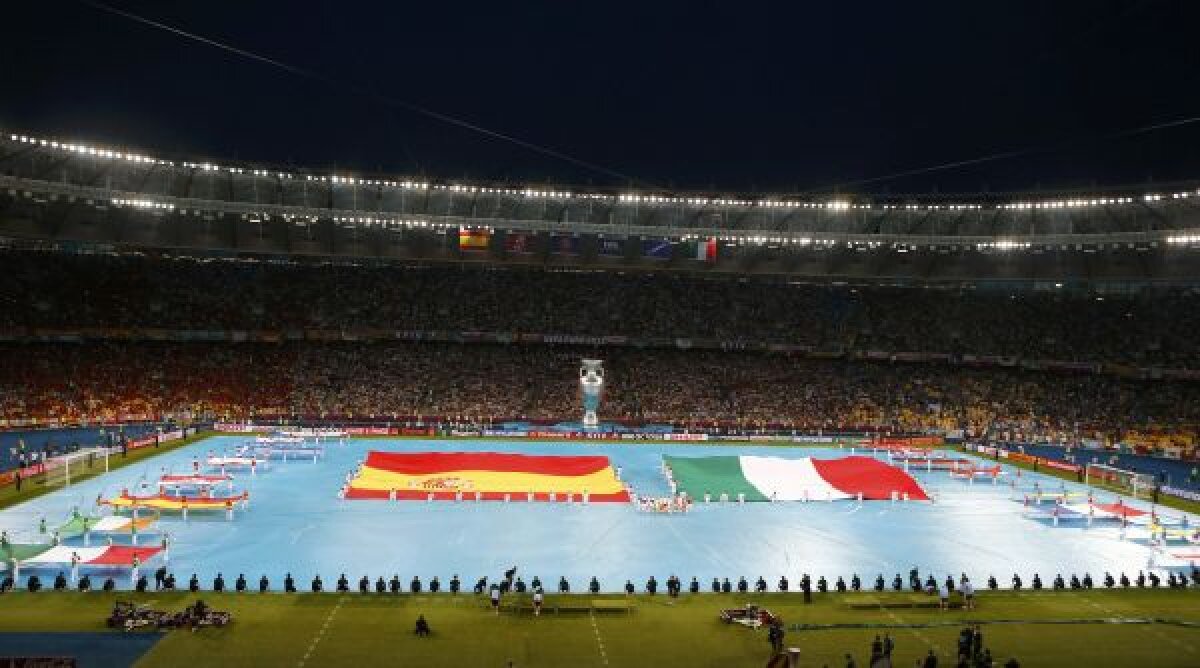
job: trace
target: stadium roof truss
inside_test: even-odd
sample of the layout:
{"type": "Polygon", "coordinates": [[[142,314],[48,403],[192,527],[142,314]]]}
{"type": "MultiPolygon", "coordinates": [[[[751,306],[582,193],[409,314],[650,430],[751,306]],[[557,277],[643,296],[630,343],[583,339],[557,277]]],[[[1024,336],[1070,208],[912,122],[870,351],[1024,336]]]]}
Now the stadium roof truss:
{"type": "Polygon", "coordinates": [[[231,218],[260,223],[276,219],[303,226],[326,221],[345,228],[422,229],[445,232],[459,227],[562,234],[681,239],[715,237],[728,243],[817,249],[835,247],[855,249],[1016,251],[1026,249],[1080,250],[1110,247],[1140,250],[1162,246],[1200,247],[1200,190],[1195,183],[1156,188],[1121,188],[1098,192],[1056,192],[983,194],[948,197],[932,195],[878,196],[759,195],[755,197],[693,193],[662,193],[434,182],[422,179],[372,178],[297,170],[168,160],[93,146],[7,134],[0,137],[0,197],[8,195],[4,209],[13,202],[66,204],[68,209],[119,210],[168,217],[231,218]]]}

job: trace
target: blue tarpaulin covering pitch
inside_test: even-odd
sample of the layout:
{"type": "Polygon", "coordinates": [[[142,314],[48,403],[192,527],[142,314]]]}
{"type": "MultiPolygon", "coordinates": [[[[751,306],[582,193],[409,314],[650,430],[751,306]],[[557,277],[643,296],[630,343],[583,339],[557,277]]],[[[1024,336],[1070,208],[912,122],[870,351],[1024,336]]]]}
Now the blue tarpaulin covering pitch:
{"type": "Polygon", "coordinates": [[[162,638],[163,634],[156,632],[141,633],[0,633],[0,664],[6,658],[35,657],[47,658],[74,657],[79,668],[123,668],[133,665],[162,638]]]}

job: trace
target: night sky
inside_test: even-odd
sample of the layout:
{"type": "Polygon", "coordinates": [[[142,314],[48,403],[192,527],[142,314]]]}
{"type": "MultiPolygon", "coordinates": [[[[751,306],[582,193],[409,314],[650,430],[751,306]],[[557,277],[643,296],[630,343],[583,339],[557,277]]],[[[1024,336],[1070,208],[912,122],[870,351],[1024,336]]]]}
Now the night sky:
{"type": "Polygon", "coordinates": [[[843,192],[969,191],[1083,187],[1200,178],[1200,123],[1118,138],[1114,133],[1200,115],[1200,8],[1195,1],[870,3],[606,2],[455,3],[112,1],[123,9],[293,65],[320,78],[302,77],[68,0],[7,3],[0,24],[0,128],[30,134],[97,141],[178,156],[473,179],[625,187],[632,184],[719,192],[816,189],[1015,149],[1050,148],[1011,159],[839,188],[843,192]],[[426,108],[602,166],[625,178],[564,161],[415,113],[381,98],[426,108]]]}

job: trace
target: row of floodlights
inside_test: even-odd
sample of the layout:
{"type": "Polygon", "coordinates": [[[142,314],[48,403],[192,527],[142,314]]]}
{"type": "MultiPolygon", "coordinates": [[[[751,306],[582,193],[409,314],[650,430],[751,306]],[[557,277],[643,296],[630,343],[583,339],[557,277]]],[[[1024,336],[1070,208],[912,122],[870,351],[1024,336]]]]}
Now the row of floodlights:
{"type": "MultiPolygon", "coordinates": [[[[756,236],[717,236],[711,237],[723,242],[739,244],[756,244],[810,246],[819,247],[830,247],[842,244],[842,240],[804,237],[756,236]]],[[[898,242],[866,241],[844,241],[847,248],[873,249],[885,246],[904,252],[918,249],[921,245],[898,242]]],[[[964,248],[972,246],[978,250],[993,250],[1004,251],[1028,249],[1032,247],[1032,243],[1009,240],[998,240],[996,241],[964,245],[964,248]]],[[[682,235],[681,241],[696,240],[710,238],[698,235],[682,235]]]]}
{"type": "MultiPolygon", "coordinates": [[[[1102,206],[1133,203],[1133,197],[1119,197],[1117,198],[1080,199],[1034,202],[1022,202],[1000,205],[1000,209],[1017,210],[1077,208],[1081,207],[1102,206]]],[[[1155,201],[1162,199],[1162,195],[1145,195],[1145,201],[1155,201]]]]}
{"type": "MultiPolygon", "coordinates": [[[[686,234],[679,237],[682,242],[713,239],[733,244],[778,245],[782,246],[791,245],[804,247],[829,248],[843,244],[847,247],[860,250],[875,249],[886,246],[900,252],[920,249],[922,245],[899,242],[863,241],[847,241],[806,237],[792,237],[757,235],[721,235],[715,236],[686,234]]],[[[369,216],[332,217],[334,223],[391,226],[418,229],[445,230],[455,227],[461,231],[481,231],[491,234],[495,232],[492,226],[463,226],[455,223],[431,222],[426,220],[385,218],[369,216]]],[[[1035,244],[1027,241],[998,240],[963,245],[963,249],[973,247],[982,251],[1013,251],[1030,249],[1035,244]]],[[[175,211],[176,205],[144,199],[112,199],[111,203],[116,206],[148,210],[175,211]]],[[[1200,244],[1200,234],[1167,236],[1164,240],[1169,244],[1200,244]]],[[[297,216],[286,214],[280,217],[288,222],[315,223],[320,219],[315,216],[297,216]]],[[[241,218],[257,222],[269,221],[270,215],[265,214],[244,214],[241,218]]]]}
{"type": "Polygon", "coordinates": [[[174,204],[157,202],[152,200],[142,199],[112,199],[111,203],[116,206],[124,206],[142,209],[152,209],[173,211],[177,208],[174,204]]]}
{"type": "MultiPolygon", "coordinates": [[[[412,190],[439,190],[452,193],[508,195],[536,199],[588,199],[630,204],[678,204],[696,206],[814,209],[833,211],[868,210],[941,210],[958,211],[981,210],[984,206],[976,203],[946,204],[889,204],[877,205],[836,200],[823,202],[768,199],[759,200],[670,196],[631,193],[617,195],[523,188],[505,188],[455,184],[431,184],[425,181],[369,179],[334,175],[326,176],[306,174],[304,180],[339,185],[388,187],[412,190]]],[[[12,141],[84,155],[150,165],[175,166],[175,162],[136,154],[15,134],[9,134],[12,141]]],[[[1040,210],[1119,205],[1133,203],[1134,197],[1102,197],[999,204],[994,208],[1004,210],[1040,210]]],[[[209,172],[223,172],[289,180],[298,176],[287,172],[217,165],[213,163],[181,162],[182,167],[209,172]]],[[[1171,200],[1200,196],[1200,190],[1170,193],[1171,200]]],[[[1157,202],[1166,199],[1167,195],[1158,193],[1142,195],[1143,202],[1157,202]]]]}
{"type": "Polygon", "coordinates": [[[413,219],[402,219],[371,217],[354,216],[350,217],[332,217],[333,222],[338,223],[369,225],[404,227],[408,228],[444,230],[451,228],[457,228],[463,230],[486,230],[490,235],[492,228],[488,227],[462,227],[454,223],[435,222],[413,219]]]}
{"type": "Polygon", "coordinates": [[[92,147],[71,143],[61,143],[55,140],[39,139],[21,135],[9,135],[12,141],[56,149],[79,154],[111,159],[123,160],[136,163],[174,166],[174,162],[167,161],[141,155],[92,147]]]}
{"type": "Polygon", "coordinates": [[[283,172],[273,172],[263,169],[256,169],[248,170],[244,168],[236,167],[223,167],[209,163],[197,163],[185,161],[179,164],[186,168],[197,169],[203,171],[214,172],[223,171],[233,174],[248,174],[259,177],[266,177],[273,176],[284,180],[293,178],[293,175],[283,172]]]}

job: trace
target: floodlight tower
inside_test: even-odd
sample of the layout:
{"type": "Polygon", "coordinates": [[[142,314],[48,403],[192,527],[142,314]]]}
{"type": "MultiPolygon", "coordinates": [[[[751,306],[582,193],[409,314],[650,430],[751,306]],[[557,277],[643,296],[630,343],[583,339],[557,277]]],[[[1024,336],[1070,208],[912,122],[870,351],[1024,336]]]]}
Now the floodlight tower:
{"type": "Polygon", "coordinates": [[[582,423],[585,428],[592,428],[597,427],[599,423],[597,413],[604,386],[604,377],[603,360],[595,359],[582,359],[580,370],[580,384],[583,406],[583,418],[582,423]]]}

